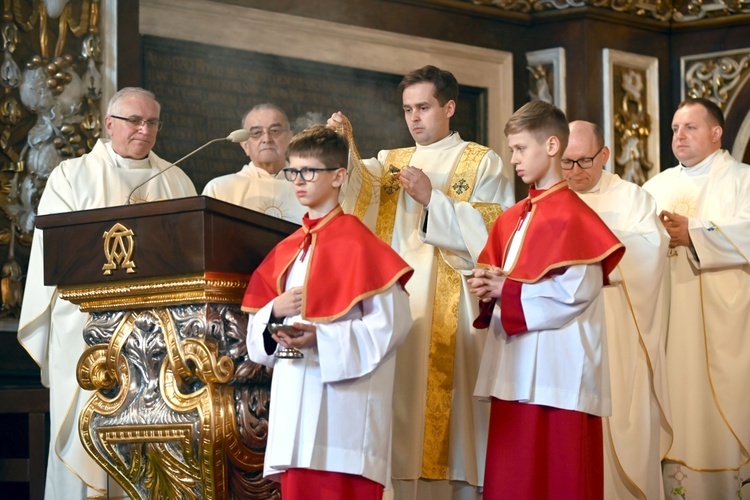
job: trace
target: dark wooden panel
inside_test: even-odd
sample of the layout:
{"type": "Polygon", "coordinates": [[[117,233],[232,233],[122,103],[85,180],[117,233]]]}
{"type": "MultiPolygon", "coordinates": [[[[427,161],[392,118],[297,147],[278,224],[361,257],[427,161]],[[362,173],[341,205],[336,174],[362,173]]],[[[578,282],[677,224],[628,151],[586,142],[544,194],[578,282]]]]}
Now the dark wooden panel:
{"type": "Polygon", "coordinates": [[[49,390],[39,386],[9,385],[4,382],[0,384],[0,441],[4,443],[0,447],[0,489],[3,498],[41,500],[44,496],[46,470],[49,441],[49,390]]]}
{"type": "Polygon", "coordinates": [[[78,285],[208,272],[250,274],[268,252],[279,242],[299,226],[286,221],[207,197],[200,196],[180,199],[42,216],[37,218],[37,227],[44,230],[45,254],[45,285],[78,285]],[[101,267],[106,263],[103,235],[119,222],[135,232],[135,248],[132,259],[136,264],[136,273],[128,273],[119,267],[106,277],[101,267]]]}
{"type": "MultiPolygon", "coordinates": [[[[130,86],[140,86],[141,79],[140,68],[140,41],[138,33],[139,15],[139,2],[132,0],[115,0],[118,21],[117,32],[116,54],[118,65],[116,85],[117,89],[130,86]]],[[[107,33],[102,33],[103,43],[107,43],[107,33]]],[[[106,107],[107,103],[102,104],[106,107]]]]}
{"type": "MultiPolygon", "coordinates": [[[[226,136],[229,132],[241,127],[242,117],[247,109],[262,102],[273,102],[286,110],[295,133],[316,122],[323,123],[335,111],[343,111],[352,122],[357,145],[363,157],[373,157],[380,149],[414,145],[404,121],[400,95],[396,89],[403,75],[383,73],[240,50],[148,36],[143,36],[144,86],[154,92],[162,105],[161,116],[166,125],[160,133],[156,149],[162,157],[174,160],[213,138],[226,136]]],[[[224,144],[212,146],[185,161],[181,166],[190,176],[199,192],[210,179],[238,170],[248,160],[239,145],[224,144]]],[[[457,111],[451,125],[466,139],[486,143],[485,89],[462,85],[457,111]]]]}
{"type": "Polygon", "coordinates": [[[40,375],[39,368],[23,347],[19,343],[17,337],[17,325],[11,330],[0,330],[0,386],[11,381],[15,381],[22,380],[38,384],[40,380],[40,375]]]}

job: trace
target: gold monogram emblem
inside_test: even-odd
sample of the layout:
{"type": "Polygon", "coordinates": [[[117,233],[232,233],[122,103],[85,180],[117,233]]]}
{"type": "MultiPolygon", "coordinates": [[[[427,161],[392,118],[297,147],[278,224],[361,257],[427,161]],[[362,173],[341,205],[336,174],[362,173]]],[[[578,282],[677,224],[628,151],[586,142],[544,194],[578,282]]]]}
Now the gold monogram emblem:
{"type": "Polygon", "coordinates": [[[103,266],[104,275],[111,275],[112,271],[120,267],[126,269],[128,273],[134,273],[135,263],[131,260],[134,249],[134,234],[132,230],[117,222],[111,229],[103,234],[104,242],[104,253],[107,261],[103,266]]]}

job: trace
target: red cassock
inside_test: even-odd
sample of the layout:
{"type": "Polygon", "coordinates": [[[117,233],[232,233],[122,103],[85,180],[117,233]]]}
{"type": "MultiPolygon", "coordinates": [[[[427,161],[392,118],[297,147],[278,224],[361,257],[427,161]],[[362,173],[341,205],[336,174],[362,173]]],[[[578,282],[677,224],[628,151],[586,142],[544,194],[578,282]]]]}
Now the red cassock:
{"type": "MultiPolygon", "coordinates": [[[[601,418],[581,412],[492,398],[485,478],[484,500],[515,499],[597,499],[603,496],[603,452],[601,418]]],[[[603,285],[608,284],[608,277],[622,257],[625,248],[596,213],[562,182],[547,190],[530,190],[529,197],[503,213],[494,224],[486,246],[478,259],[478,263],[507,269],[502,292],[501,324],[508,337],[527,332],[520,292],[524,284],[531,284],[565,271],[568,266],[600,263],[603,271],[603,285]],[[530,218],[515,262],[506,265],[510,243],[526,217],[530,218]]],[[[475,327],[488,327],[495,304],[480,303],[481,313],[474,323],[475,327]]]]}
{"type": "MultiPolygon", "coordinates": [[[[321,219],[311,220],[305,214],[302,227],[276,246],[253,273],[242,303],[242,309],[253,314],[284,292],[288,271],[301,254],[307,253],[308,269],[304,285],[301,316],[306,322],[329,323],[343,316],[360,301],[385,291],[398,282],[404,288],[413,273],[413,269],[354,216],[344,214],[340,206],[321,219]]],[[[346,500],[350,499],[381,500],[384,488],[382,484],[362,476],[337,472],[299,468],[291,468],[281,474],[282,496],[288,500],[346,500]]]]}

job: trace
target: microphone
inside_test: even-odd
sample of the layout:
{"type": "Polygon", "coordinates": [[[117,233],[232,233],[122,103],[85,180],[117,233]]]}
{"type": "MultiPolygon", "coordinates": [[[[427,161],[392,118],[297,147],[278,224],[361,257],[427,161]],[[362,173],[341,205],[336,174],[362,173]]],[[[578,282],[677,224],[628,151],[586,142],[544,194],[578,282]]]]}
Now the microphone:
{"type": "Polygon", "coordinates": [[[137,190],[156,177],[162,174],[173,167],[215,142],[226,140],[235,143],[243,142],[249,139],[250,135],[249,131],[243,129],[239,129],[232,132],[226,137],[212,139],[168,166],[150,177],[138,185],[129,193],[126,204],[128,205],[132,203],[132,197],[137,190]]]}

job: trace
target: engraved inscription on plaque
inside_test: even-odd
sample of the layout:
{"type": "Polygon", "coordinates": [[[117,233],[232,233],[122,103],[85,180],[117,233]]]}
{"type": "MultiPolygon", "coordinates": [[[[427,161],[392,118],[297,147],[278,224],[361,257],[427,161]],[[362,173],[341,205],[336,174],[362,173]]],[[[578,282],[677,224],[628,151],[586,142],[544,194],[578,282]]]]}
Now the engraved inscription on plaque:
{"type": "MultiPolygon", "coordinates": [[[[314,124],[324,123],[333,112],[342,111],[351,120],[358,149],[364,158],[375,156],[380,149],[415,145],[404,122],[400,95],[397,88],[403,75],[383,73],[272,55],[144,35],[142,40],[144,68],[144,86],[155,93],[162,105],[161,118],[165,124],[159,135],[155,150],[163,158],[175,160],[208,140],[223,136],[240,127],[244,113],[254,105],[266,102],[277,104],[287,112],[294,133],[314,124]]],[[[210,179],[238,171],[249,161],[239,145],[220,143],[197,154],[181,164],[200,192],[210,179]]],[[[453,129],[459,131],[463,139],[486,143],[486,89],[461,86],[456,114],[451,123],[453,129]]]]}

